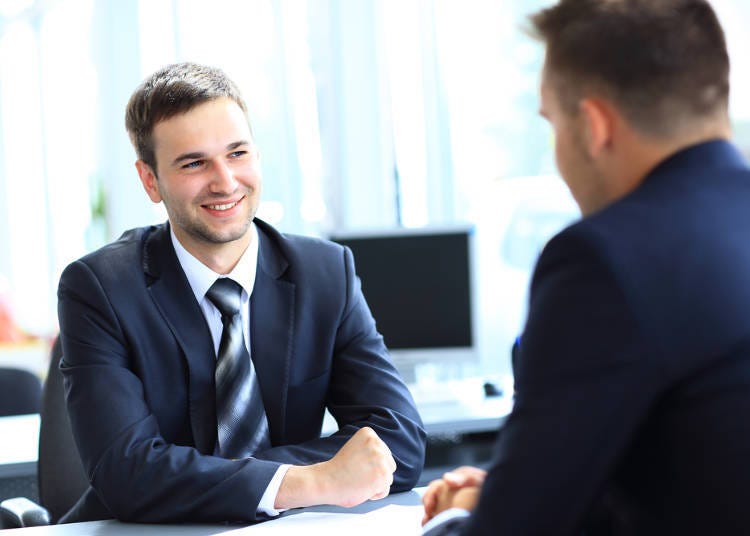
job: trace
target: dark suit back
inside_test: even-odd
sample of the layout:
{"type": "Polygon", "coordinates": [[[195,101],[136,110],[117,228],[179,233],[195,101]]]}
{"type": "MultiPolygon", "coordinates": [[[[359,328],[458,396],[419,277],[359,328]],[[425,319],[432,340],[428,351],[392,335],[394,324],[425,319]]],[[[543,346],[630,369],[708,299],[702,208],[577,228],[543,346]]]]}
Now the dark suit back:
{"type": "Polygon", "coordinates": [[[446,529],[472,535],[523,534],[744,534],[750,532],[750,427],[746,424],[750,408],[750,171],[738,152],[727,142],[716,141],[689,148],[662,162],[632,194],[566,229],[548,243],[539,260],[532,282],[529,315],[516,364],[516,405],[498,441],[492,467],[475,514],[467,521],[446,529]]]}

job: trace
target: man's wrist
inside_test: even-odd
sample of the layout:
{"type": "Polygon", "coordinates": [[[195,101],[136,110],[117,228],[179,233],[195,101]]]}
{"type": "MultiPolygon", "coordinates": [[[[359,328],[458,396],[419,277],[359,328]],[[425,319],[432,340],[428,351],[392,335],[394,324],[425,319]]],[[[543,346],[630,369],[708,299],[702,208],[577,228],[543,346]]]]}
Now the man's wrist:
{"type": "Polygon", "coordinates": [[[284,509],[278,509],[274,507],[283,479],[291,466],[288,464],[282,464],[277,470],[267,487],[258,505],[257,510],[258,513],[270,517],[277,517],[284,509]]]}
{"type": "Polygon", "coordinates": [[[290,466],[281,482],[275,501],[274,508],[280,510],[317,505],[327,503],[326,477],[322,466],[327,462],[322,462],[308,466],[290,466]]]}

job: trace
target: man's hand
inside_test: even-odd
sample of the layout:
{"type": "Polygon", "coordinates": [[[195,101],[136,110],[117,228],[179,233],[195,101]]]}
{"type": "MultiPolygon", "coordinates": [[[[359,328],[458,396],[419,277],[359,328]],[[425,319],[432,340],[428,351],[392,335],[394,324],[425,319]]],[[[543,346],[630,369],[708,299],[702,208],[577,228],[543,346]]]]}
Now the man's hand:
{"type": "Polygon", "coordinates": [[[388,496],[396,465],[389,449],[371,428],[365,427],[355,433],[330,460],[309,466],[292,466],[285,475],[275,501],[275,508],[283,509],[323,504],[330,504],[348,507],[354,506],[370,499],[379,499],[388,496]]]}
{"type": "Polygon", "coordinates": [[[476,505],[487,471],[473,467],[465,466],[444,474],[442,479],[432,481],[423,496],[423,502],[425,513],[422,521],[423,525],[439,513],[450,508],[461,508],[471,511],[476,505]]]}

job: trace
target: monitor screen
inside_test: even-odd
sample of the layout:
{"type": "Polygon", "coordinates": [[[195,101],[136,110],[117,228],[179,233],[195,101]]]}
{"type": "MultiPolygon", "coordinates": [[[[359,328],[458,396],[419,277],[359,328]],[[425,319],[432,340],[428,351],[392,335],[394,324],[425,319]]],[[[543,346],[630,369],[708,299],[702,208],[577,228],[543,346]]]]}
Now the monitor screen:
{"type": "MultiPolygon", "coordinates": [[[[460,229],[438,230],[402,230],[385,233],[335,236],[331,239],[349,247],[353,252],[357,274],[361,280],[364,295],[371,309],[379,330],[395,360],[407,356],[422,361],[437,357],[431,350],[468,349],[474,346],[472,290],[472,228],[466,227],[460,229]]],[[[448,354],[460,358],[455,351],[448,354]]]]}

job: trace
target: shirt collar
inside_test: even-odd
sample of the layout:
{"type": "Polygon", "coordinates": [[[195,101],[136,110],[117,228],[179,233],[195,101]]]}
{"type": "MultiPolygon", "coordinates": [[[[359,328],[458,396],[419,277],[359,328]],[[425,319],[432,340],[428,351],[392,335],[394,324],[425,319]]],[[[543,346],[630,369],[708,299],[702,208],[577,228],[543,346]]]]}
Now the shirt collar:
{"type": "MultiPolygon", "coordinates": [[[[179,262],[195,295],[197,301],[201,302],[204,298],[206,293],[216,280],[223,276],[213,271],[187,251],[179,241],[170,224],[170,236],[179,262]]],[[[249,297],[253,291],[257,267],[259,240],[257,229],[253,221],[250,225],[250,242],[232,271],[226,276],[240,284],[249,297]]]]}

